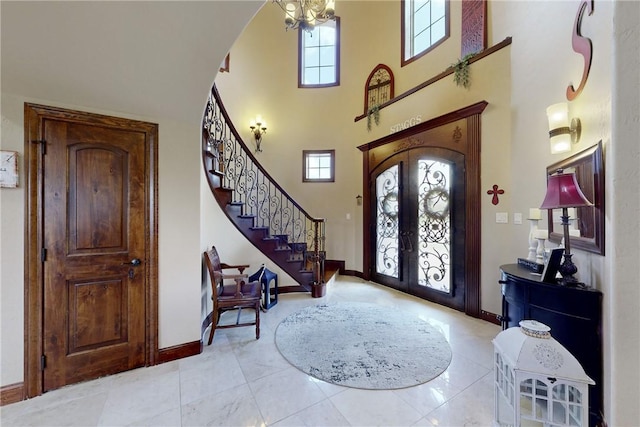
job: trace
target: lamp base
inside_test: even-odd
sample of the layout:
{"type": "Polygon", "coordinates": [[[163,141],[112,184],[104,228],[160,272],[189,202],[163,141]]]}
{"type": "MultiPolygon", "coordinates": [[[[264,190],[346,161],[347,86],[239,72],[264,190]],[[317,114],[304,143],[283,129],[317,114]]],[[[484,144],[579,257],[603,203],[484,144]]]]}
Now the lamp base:
{"type": "Polygon", "coordinates": [[[564,257],[563,263],[559,266],[558,271],[561,274],[562,278],[560,282],[563,286],[576,287],[583,285],[582,283],[577,280],[574,276],[577,272],[577,266],[573,263],[572,259],[572,255],[565,252],[564,257]]]}

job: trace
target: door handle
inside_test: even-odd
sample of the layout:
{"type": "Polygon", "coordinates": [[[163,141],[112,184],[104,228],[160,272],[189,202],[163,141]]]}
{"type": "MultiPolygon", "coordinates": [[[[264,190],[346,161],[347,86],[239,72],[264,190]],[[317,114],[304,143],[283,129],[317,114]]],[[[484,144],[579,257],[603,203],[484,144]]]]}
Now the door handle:
{"type": "Polygon", "coordinates": [[[404,252],[405,251],[412,252],[413,250],[413,245],[411,241],[411,236],[412,238],[413,233],[409,231],[410,232],[401,232],[400,235],[400,240],[401,246],[400,250],[404,252]]]}
{"type": "Polygon", "coordinates": [[[407,240],[408,245],[408,250],[409,252],[413,252],[413,246],[412,239],[413,233],[412,231],[408,231],[405,235],[407,240]]]}
{"type": "Polygon", "coordinates": [[[137,266],[141,265],[142,261],[140,259],[136,258],[135,258],[130,261],[131,262],[125,262],[121,264],[124,265],[128,265],[137,266]]]}

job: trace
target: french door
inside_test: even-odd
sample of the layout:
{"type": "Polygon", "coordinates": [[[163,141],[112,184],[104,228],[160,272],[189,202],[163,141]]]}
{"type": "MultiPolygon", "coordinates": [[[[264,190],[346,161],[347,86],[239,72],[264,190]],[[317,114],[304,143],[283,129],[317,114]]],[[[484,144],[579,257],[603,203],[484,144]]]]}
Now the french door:
{"type": "Polygon", "coordinates": [[[463,311],[470,316],[481,317],[480,300],[480,214],[481,178],[480,174],[481,114],[489,103],[481,101],[357,147],[363,152],[363,199],[366,210],[363,216],[363,278],[463,311]]]}
{"type": "Polygon", "coordinates": [[[371,203],[370,210],[374,227],[371,240],[372,268],[372,280],[411,294],[461,310],[464,308],[464,252],[465,248],[464,169],[464,157],[461,153],[441,148],[421,147],[396,154],[379,165],[373,172],[370,184],[371,203]]]}

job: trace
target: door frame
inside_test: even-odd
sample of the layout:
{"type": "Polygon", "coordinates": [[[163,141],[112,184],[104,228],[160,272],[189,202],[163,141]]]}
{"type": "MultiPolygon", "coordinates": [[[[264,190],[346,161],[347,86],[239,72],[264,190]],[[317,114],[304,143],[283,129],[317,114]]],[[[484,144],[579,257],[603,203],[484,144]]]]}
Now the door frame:
{"type": "Polygon", "coordinates": [[[42,367],[44,319],[44,272],[42,257],[44,222],[43,149],[46,154],[46,142],[42,141],[44,128],[43,123],[45,119],[65,121],[74,123],[142,132],[145,136],[145,230],[146,240],[145,297],[146,322],[145,327],[145,366],[158,364],[158,184],[158,125],[151,123],[54,107],[35,104],[25,102],[24,109],[25,212],[24,291],[24,393],[26,398],[34,397],[42,394],[44,376],[42,367]]]}
{"type": "MultiPolygon", "coordinates": [[[[441,147],[450,149],[457,146],[465,156],[465,170],[466,200],[465,215],[467,224],[480,224],[481,205],[480,198],[480,150],[481,133],[480,126],[480,115],[489,103],[485,101],[481,101],[376,140],[358,147],[363,153],[363,206],[371,206],[371,191],[369,183],[370,175],[375,166],[396,153],[420,146],[435,146],[424,142],[419,135],[425,132],[444,132],[450,142],[448,146],[441,147]],[[462,121],[463,130],[459,125],[450,134],[452,123],[462,121]]],[[[480,268],[481,242],[480,227],[466,226],[465,231],[465,271],[464,275],[465,287],[464,313],[474,317],[481,317],[480,300],[480,268]]],[[[375,224],[372,223],[370,214],[364,213],[363,218],[363,278],[368,281],[372,275],[371,248],[370,244],[375,224]]]]}

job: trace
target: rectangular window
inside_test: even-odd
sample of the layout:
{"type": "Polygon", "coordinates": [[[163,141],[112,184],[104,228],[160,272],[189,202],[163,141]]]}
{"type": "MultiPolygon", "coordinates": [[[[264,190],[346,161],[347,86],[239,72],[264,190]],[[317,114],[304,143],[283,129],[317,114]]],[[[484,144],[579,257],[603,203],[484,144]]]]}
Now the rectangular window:
{"type": "Polygon", "coordinates": [[[339,16],[334,20],[330,20],[324,23],[316,25],[311,31],[299,29],[299,87],[320,87],[335,86],[339,85],[339,16]]]}
{"type": "Polygon", "coordinates": [[[335,182],[335,150],[303,150],[303,182],[335,182]]]}
{"type": "Polygon", "coordinates": [[[403,66],[424,55],[430,50],[448,38],[449,34],[449,0],[401,0],[402,11],[401,16],[402,20],[401,24],[402,32],[402,66],[403,66]]]}

